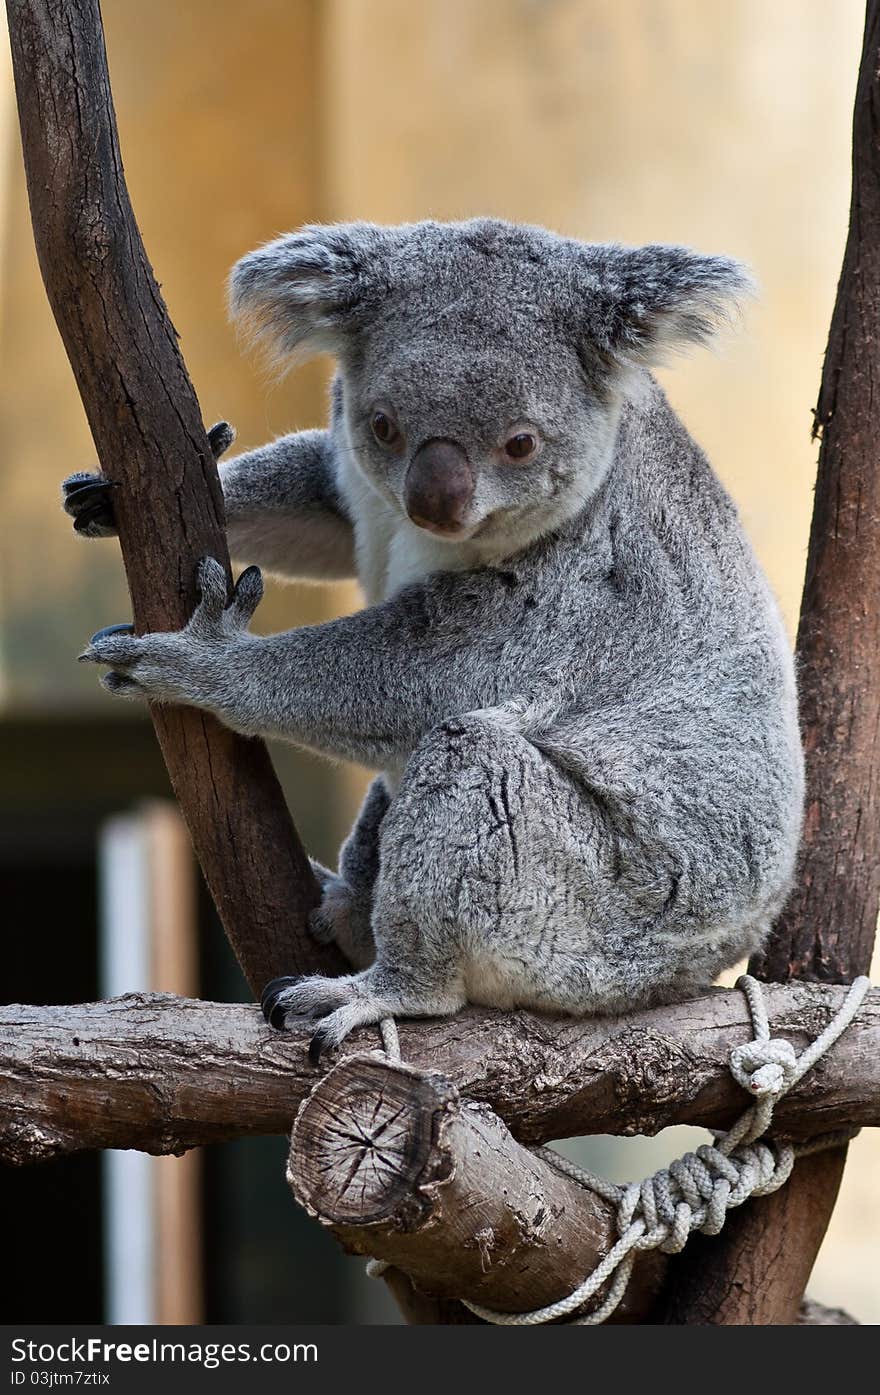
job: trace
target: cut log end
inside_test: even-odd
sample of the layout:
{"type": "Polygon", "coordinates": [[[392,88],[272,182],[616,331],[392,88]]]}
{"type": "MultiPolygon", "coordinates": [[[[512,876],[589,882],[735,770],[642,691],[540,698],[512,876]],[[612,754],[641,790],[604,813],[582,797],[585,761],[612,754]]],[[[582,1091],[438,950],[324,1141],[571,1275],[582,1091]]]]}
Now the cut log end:
{"type": "Polygon", "coordinates": [[[312,1214],[338,1225],[364,1226],[394,1219],[399,1228],[415,1228],[428,1211],[428,1192],[450,1176],[451,1160],[439,1144],[444,1116],[458,1103],[458,1091],[441,1077],[424,1074],[403,1065],[391,1065],[377,1057],[352,1057],[328,1073],[303,1104],[294,1127],[288,1177],[297,1198],[312,1214]]]}

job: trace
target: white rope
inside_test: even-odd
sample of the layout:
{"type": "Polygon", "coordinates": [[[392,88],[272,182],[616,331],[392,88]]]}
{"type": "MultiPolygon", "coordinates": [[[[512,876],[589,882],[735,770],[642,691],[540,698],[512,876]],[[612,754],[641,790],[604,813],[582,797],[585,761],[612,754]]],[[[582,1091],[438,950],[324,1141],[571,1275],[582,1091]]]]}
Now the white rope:
{"type": "MultiPolygon", "coordinates": [[[[754,1031],[753,1040],[730,1051],[729,1066],[736,1081],[756,1099],[727,1133],[715,1132],[715,1143],[703,1145],[641,1182],[620,1186],[583,1169],[545,1146],[534,1149],[550,1166],[616,1205],[618,1240],[609,1253],[570,1295],[552,1304],[526,1313],[502,1313],[461,1299],[474,1314],[494,1325],[527,1326],[545,1324],[577,1312],[610,1281],[609,1291],[597,1309],[572,1320],[572,1325],[597,1325],[605,1322],[622,1300],[638,1252],[657,1249],[667,1253],[679,1253],[694,1230],[712,1236],[720,1233],[728,1212],[753,1196],[764,1196],[780,1188],[789,1178],[796,1158],[847,1142],[857,1130],[823,1135],[798,1145],[761,1140],[771,1124],[775,1105],[833,1045],[853,1020],[871,984],[867,976],[855,979],[840,1009],[825,1029],[798,1057],[789,1041],[771,1037],[766,1008],[758,981],[746,974],[736,982],[747,1000],[754,1031]]],[[[400,1045],[393,1017],[379,1023],[385,1052],[392,1061],[400,1061],[400,1045]]],[[[373,1259],[366,1265],[369,1277],[380,1277],[389,1267],[386,1262],[373,1259]]]]}
{"type": "Polygon", "coordinates": [[[574,1165],[547,1148],[535,1150],[557,1170],[617,1204],[618,1243],[575,1291],[554,1304],[527,1313],[505,1314],[462,1300],[471,1311],[492,1324],[522,1326],[548,1323],[576,1312],[610,1280],[609,1292],[597,1310],[573,1319],[573,1325],[596,1325],[605,1321],[620,1303],[638,1252],[657,1249],[667,1253],[679,1253],[694,1230],[712,1236],[721,1231],[728,1212],[753,1196],[767,1195],[781,1187],[790,1176],[796,1157],[846,1141],[852,1133],[826,1135],[800,1146],[759,1141],[770,1125],[775,1105],[835,1042],[852,1021],[871,984],[865,976],[854,981],[841,1008],[819,1037],[798,1057],[789,1042],[772,1038],[760,984],[747,974],[736,984],[745,994],[752,1019],[754,1040],[730,1052],[730,1069],[738,1083],[754,1095],[756,1101],[726,1134],[716,1133],[715,1143],[702,1146],[640,1183],[619,1186],[574,1165]]]}
{"type": "Polygon", "coordinates": [[[401,1054],[399,1038],[396,1022],[393,1017],[386,1017],[379,1022],[383,1048],[386,1056],[392,1063],[399,1063],[401,1059],[401,1054]]]}

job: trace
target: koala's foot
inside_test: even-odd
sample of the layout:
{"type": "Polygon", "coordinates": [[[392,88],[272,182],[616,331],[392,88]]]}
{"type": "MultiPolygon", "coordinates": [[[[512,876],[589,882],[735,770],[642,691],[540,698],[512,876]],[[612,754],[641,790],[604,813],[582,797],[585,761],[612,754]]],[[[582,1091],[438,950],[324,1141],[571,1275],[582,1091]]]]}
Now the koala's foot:
{"type": "MultiPolygon", "coordinates": [[[[69,476],[62,482],[62,507],[73,520],[74,530],[82,536],[90,538],[112,537],[118,533],[114,514],[112,492],[120,485],[102,474],[79,471],[69,476]]],[[[210,428],[207,434],[214,461],[218,460],[235,439],[234,429],[226,421],[220,421],[210,428]]]]}
{"type": "Polygon", "coordinates": [[[375,957],[375,944],[370,923],[371,903],[369,898],[358,894],[342,876],[328,872],[321,880],[322,888],[322,901],[309,917],[308,928],[314,939],[320,943],[335,943],[353,966],[358,969],[364,969],[372,963],[375,957]]]}
{"type": "Polygon", "coordinates": [[[395,970],[376,964],[361,973],[333,978],[318,976],[274,979],[265,987],[261,999],[261,1007],[268,1023],[279,1030],[294,1024],[299,1018],[321,1019],[309,1045],[309,1059],[317,1064],[323,1051],[337,1046],[358,1026],[375,1024],[390,1016],[440,1016],[455,1013],[464,1003],[464,992],[445,984],[429,989],[423,984],[405,983],[395,970]]]}

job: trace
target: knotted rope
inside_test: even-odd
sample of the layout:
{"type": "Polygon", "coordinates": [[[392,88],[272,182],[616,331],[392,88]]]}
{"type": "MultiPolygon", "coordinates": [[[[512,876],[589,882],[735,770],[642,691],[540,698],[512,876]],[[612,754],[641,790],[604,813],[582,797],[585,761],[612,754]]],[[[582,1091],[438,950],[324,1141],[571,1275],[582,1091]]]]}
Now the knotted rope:
{"type": "MultiPolygon", "coordinates": [[[[534,1150],[548,1165],[616,1205],[618,1240],[609,1253],[570,1295],[552,1304],[526,1313],[502,1313],[462,1299],[466,1307],[484,1320],[495,1325],[528,1326],[548,1323],[577,1312],[610,1281],[607,1295],[596,1309],[572,1320],[572,1325],[597,1325],[606,1321],[622,1300],[638,1252],[657,1249],[669,1254],[681,1252],[692,1231],[714,1236],[721,1231],[728,1212],[753,1196],[769,1195],[787,1182],[797,1157],[840,1145],[850,1139],[857,1130],[826,1134],[797,1145],[762,1139],[771,1124],[776,1104],[832,1046],[853,1020],[871,984],[867,976],[855,979],[842,1006],[823,1032],[798,1056],[789,1042],[771,1036],[766,1008],[758,981],[746,974],[736,982],[747,1000],[754,1031],[753,1040],[730,1051],[729,1066],[736,1081],[756,1099],[728,1132],[714,1131],[716,1140],[677,1160],[640,1183],[617,1185],[574,1164],[544,1145],[534,1150]]],[[[390,1060],[400,1061],[399,1039],[393,1018],[381,1022],[383,1046],[390,1060]]],[[[379,1277],[388,1267],[384,1261],[371,1260],[366,1268],[370,1277],[379,1277]]]]}

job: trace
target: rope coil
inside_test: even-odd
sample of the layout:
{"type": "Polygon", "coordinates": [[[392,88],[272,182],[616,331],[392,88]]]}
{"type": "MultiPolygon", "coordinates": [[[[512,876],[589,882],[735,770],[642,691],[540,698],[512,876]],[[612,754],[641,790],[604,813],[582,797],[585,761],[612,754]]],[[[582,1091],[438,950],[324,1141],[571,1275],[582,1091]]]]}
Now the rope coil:
{"type": "MultiPolygon", "coordinates": [[[[609,1291],[597,1309],[572,1319],[572,1325],[598,1325],[606,1321],[622,1300],[638,1253],[656,1249],[669,1254],[680,1252],[693,1232],[717,1236],[729,1212],[751,1197],[768,1195],[786,1184],[798,1157],[848,1142],[857,1130],[823,1135],[796,1146],[762,1138],[771,1124],[776,1104],[821,1058],[852,1022],[871,984],[866,976],[854,980],[843,1004],[822,1033],[798,1056],[789,1042],[771,1036],[765,1002],[757,979],[744,974],[735,985],[745,994],[753,1026],[753,1040],[730,1050],[729,1067],[736,1082],[754,1097],[754,1102],[727,1133],[715,1131],[715,1141],[701,1146],[639,1183],[619,1185],[591,1173],[543,1145],[533,1151],[557,1171],[616,1205],[618,1240],[606,1256],[571,1294],[546,1307],[523,1313],[502,1313],[461,1299],[476,1316],[494,1325],[525,1326],[546,1324],[576,1313],[610,1281],[609,1291]]],[[[381,1022],[383,1046],[390,1060],[400,1061],[399,1039],[393,1018],[381,1022]]],[[[371,1260],[366,1268],[370,1277],[379,1277],[389,1266],[383,1261],[371,1260]]]]}

